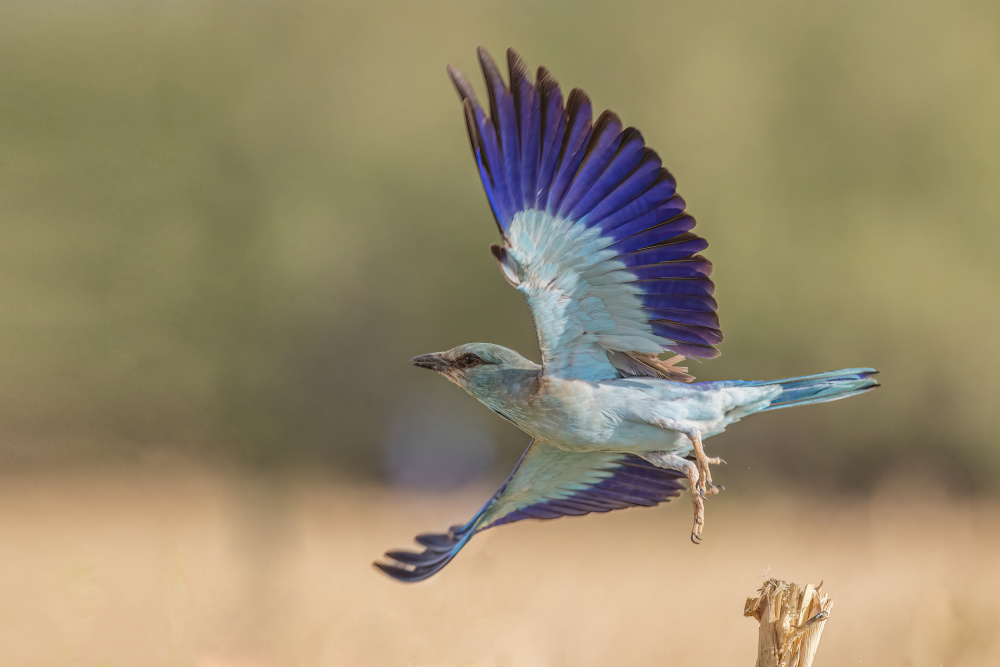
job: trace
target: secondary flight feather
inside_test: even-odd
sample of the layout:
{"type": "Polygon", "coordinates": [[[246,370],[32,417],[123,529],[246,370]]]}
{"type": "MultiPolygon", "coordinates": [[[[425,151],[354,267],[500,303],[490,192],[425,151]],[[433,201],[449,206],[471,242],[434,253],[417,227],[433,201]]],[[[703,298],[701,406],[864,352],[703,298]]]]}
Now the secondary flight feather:
{"type": "Polygon", "coordinates": [[[696,383],[679,362],[685,357],[713,359],[722,340],[709,261],[700,255],[708,243],[691,231],[696,223],[676,189],[676,182],[636,128],[626,127],[615,113],[605,110],[595,121],[589,96],[574,88],[566,98],[548,69],[539,68],[533,82],[519,54],[508,49],[508,81],[482,46],[478,52],[486,84],[489,113],[480,104],[470,83],[452,65],[447,68],[461,99],[474,159],[502,239],[490,249],[505,279],[525,296],[536,328],[542,360],[541,366],[504,347],[478,342],[414,358],[410,363],[437,371],[534,438],[508,480],[472,519],[443,533],[416,536],[424,551],[387,551],[391,563],[375,563],[382,571],[402,581],[418,581],[438,572],[478,531],[527,518],[545,519],[661,503],[679,494],[686,477],[694,511],[693,541],[699,542],[704,524],[704,498],[721,490],[712,484],[709,464],[722,462],[705,454],[703,441],[746,415],[777,408],[836,400],[875,388],[874,369],[857,368],[781,380],[696,383]]]}

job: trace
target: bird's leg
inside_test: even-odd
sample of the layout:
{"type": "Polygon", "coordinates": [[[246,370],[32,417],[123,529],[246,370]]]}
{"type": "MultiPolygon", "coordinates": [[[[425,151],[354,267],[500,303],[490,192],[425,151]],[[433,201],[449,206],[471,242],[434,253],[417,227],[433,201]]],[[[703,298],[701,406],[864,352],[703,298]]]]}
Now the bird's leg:
{"type": "Polygon", "coordinates": [[[704,450],[701,434],[697,429],[686,423],[670,419],[662,419],[657,422],[661,427],[680,432],[687,436],[692,443],[699,475],[698,491],[703,497],[707,495],[715,495],[725,488],[722,486],[716,486],[712,483],[712,479],[709,464],[724,464],[723,459],[716,457],[708,457],[704,450]]]}
{"type": "Polygon", "coordinates": [[[651,452],[641,455],[648,461],[657,467],[678,471],[687,477],[693,504],[694,514],[694,521],[690,540],[696,544],[700,543],[701,535],[705,521],[704,495],[701,493],[699,468],[696,464],[685,458],[665,452],[651,452]]]}
{"type": "Polygon", "coordinates": [[[701,477],[702,485],[701,489],[702,493],[709,495],[714,495],[720,492],[725,487],[713,485],[709,464],[722,464],[726,463],[720,458],[716,457],[708,457],[705,453],[701,436],[697,430],[693,430],[690,434],[687,434],[691,440],[694,448],[696,461],[701,477]]]}

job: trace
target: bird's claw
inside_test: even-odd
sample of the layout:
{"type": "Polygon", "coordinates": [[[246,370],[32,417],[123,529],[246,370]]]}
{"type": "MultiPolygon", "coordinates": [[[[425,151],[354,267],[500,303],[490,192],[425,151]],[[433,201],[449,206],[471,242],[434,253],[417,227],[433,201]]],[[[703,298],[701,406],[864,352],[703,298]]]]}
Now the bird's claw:
{"type": "Polygon", "coordinates": [[[694,448],[695,464],[688,476],[690,483],[695,516],[692,534],[692,543],[700,544],[701,536],[704,526],[704,518],[705,514],[704,503],[708,496],[715,495],[726,489],[722,486],[713,484],[710,469],[710,464],[726,464],[721,458],[706,456],[701,442],[700,433],[691,437],[694,448]]]}
{"type": "Polygon", "coordinates": [[[691,535],[691,540],[693,544],[698,545],[701,543],[701,533],[704,522],[704,517],[696,514],[694,521],[694,526],[691,535]]]}

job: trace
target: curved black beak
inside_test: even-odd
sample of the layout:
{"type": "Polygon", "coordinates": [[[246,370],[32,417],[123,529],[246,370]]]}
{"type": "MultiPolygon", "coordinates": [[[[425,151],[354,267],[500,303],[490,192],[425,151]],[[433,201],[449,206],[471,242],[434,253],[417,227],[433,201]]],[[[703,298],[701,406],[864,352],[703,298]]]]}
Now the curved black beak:
{"type": "Polygon", "coordinates": [[[411,359],[409,364],[423,368],[434,370],[439,372],[443,372],[451,366],[443,357],[440,353],[432,353],[418,356],[411,359]]]}

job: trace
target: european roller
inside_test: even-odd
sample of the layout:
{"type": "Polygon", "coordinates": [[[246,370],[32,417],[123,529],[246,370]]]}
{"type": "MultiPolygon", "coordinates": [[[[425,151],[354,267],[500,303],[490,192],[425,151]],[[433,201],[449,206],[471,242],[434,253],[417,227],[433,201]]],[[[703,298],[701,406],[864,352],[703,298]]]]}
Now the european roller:
{"type": "Polygon", "coordinates": [[[606,110],[593,121],[591,100],[581,89],[573,89],[565,99],[551,72],[541,66],[533,83],[518,53],[508,49],[509,85],[485,48],[477,51],[487,85],[488,114],[463,75],[452,66],[447,67],[461,100],[475,162],[499,230],[501,243],[490,248],[504,278],[525,296],[537,331],[542,361],[540,365],[499,344],[473,343],[411,359],[412,365],[436,371],[532,437],[531,443],[502,487],[470,520],[443,533],[417,535],[422,552],[396,550],[385,553],[392,562],[375,564],[392,577],[409,582],[425,579],[442,569],[475,534],[489,528],[529,518],[544,519],[658,504],[679,495],[686,477],[693,505],[692,542],[700,541],[705,521],[704,499],[723,488],[713,484],[710,465],[723,462],[706,454],[703,442],[749,414],[842,399],[877,387],[874,368],[855,368],[771,381],[696,382],[679,363],[683,358],[717,358],[721,335],[710,262],[699,254],[708,244],[692,231],[696,223],[676,189],[676,181],[636,128],[626,127],[615,113],[606,110]]]}

